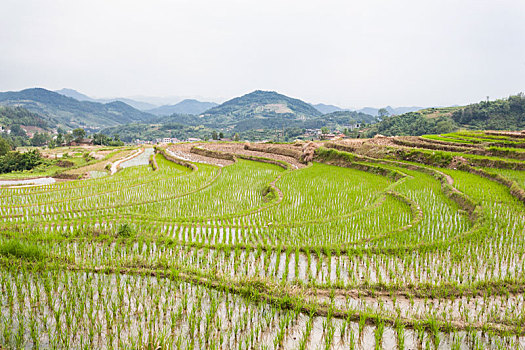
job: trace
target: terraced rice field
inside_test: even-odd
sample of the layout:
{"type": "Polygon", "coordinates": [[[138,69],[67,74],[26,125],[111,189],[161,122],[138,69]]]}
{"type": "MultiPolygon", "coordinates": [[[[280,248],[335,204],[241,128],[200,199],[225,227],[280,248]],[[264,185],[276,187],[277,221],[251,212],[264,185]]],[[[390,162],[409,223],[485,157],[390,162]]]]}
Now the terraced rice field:
{"type": "MultiPolygon", "coordinates": [[[[164,349],[510,349],[525,347],[525,206],[505,184],[467,169],[418,164],[400,160],[370,158],[320,147],[313,162],[302,168],[287,166],[281,157],[275,164],[239,158],[223,166],[215,166],[212,158],[200,163],[173,151],[186,161],[146,150],[110,176],[31,187],[0,188],[0,348],[89,349],[95,348],[164,349]]],[[[523,170],[485,169],[523,185],[523,170]]]]}

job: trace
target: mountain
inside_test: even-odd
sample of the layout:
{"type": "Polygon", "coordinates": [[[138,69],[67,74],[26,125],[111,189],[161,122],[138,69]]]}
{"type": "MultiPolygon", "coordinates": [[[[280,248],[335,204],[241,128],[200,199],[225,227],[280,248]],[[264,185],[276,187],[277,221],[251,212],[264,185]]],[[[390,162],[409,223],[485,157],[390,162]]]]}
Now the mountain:
{"type": "Polygon", "coordinates": [[[123,102],[139,110],[144,111],[151,109],[156,107],[156,105],[149,103],[135,100],[127,98],[120,98],[98,99],[94,99],[73,89],[63,88],[64,89],[56,90],[55,92],[65,96],[73,98],[79,101],[86,101],[93,102],[106,103],[118,101],[123,102]]]}
{"type": "Polygon", "coordinates": [[[67,97],[73,98],[79,101],[84,101],[97,102],[96,100],[92,98],[73,89],[65,88],[62,89],[53,91],[59,94],[63,95],[67,97]]]}
{"type": "Polygon", "coordinates": [[[306,102],[296,99],[271,91],[262,91],[258,90],[240,97],[234,98],[208,110],[202,116],[201,123],[206,126],[221,127],[241,131],[252,129],[279,129],[296,125],[313,118],[319,117],[323,114],[306,102]]]}
{"type": "Polygon", "coordinates": [[[118,101],[105,104],[87,101],[79,101],[75,99],[55,92],[40,88],[33,88],[15,92],[12,91],[0,93],[0,105],[15,106],[20,106],[38,114],[53,124],[53,126],[61,126],[67,128],[72,128],[81,127],[89,129],[98,129],[102,127],[113,126],[128,123],[150,121],[153,117],[151,114],[140,111],[122,102],[118,101]]]}
{"type": "MultiPolygon", "coordinates": [[[[383,107],[388,111],[389,115],[397,115],[410,112],[414,112],[422,109],[422,107],[415,107],[417,106],[409,107],[398,107],[394,108],[390,106],[386,106],[388,107],[383,107]]],[[[374,116],[378,116],[379,114],[378,112],[380,108],[367,107],[360,109],[356,111],[374,116]]]]}
{"type": "Polygon", "coordinates": [[[112,99],[98,99],[95,101],[102,103],[118,102],[122,102],[136,109],[144,112],[149,113],[148,110],[149,110],[156,107],[157,106],[150,103],[139,101],[127,98],[114,98],[112,99]]]}
{"type": "Polygon", "coordinates": [[[146,111],[155,115],[163,116],[161,115],[167,116],[175,113],[178,114],[184,114],[199,115],[211,108],[219,105],[217,103],[209,102],[203,102],[193,99],[186,99],[174,105],[165,105],[152,109],[146,111]]]}
{"type": "Polygon", "coordinates": [[[337,111],[330,113],[324,114],[321,118],[326,122],[333,122],[340,125],[363,124],[361,123],[371,124],[375,123],[379,121],[378,117],[360,112],[354,111],[347,111],[343,110],[341,111],[337,111]]]}
{"type": "Polygon", "coordinates": [[[344,110],[343,109],[339,107],[333,105],[329,105],[321,103],[313,105],[314,109],[315,108],[320,112],[324,114],[340,111],[344,110]]]}

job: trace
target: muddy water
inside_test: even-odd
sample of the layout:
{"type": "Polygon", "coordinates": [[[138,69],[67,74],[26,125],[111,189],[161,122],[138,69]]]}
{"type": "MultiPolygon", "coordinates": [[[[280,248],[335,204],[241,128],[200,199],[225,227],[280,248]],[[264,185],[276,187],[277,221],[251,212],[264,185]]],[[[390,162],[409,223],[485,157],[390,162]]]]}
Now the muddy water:
{"type": "MultiPolygon", "coordinates": [[[[206,271],[214,270],[232,278],[255,277],[266,279],[273,279],[278,282],[285,280],[291,284],[295,281],[325,283],[329,280],[333,283],[342,281],[333,272],[343,265],[346,257],[331,257],[332,265],[330,274],[328,274],[328,256],[321,254],[321,259],[315,254],[310,255],[310,268],[306,256],[300,252],[297,264],[295,251],[270,252],[254,250],[248,252],[244,250],[219,251],[206,248],[187,248],[158,246],[154,243],[146,244],[135,243],[129,248],[114,244],[108,245],[88,245],[79,247],[77,242],[66,246],[51,247],[58,254],[63,254],[75,259],[77,263],[95,266],[114,263],[116,261],[127,263],[135,261],[155,265],[162,261],[175,265],[190,266],[206,271]]],[[[375,296],[368,296],[364,291],[335,289],[333,303],[336,308],[342,310],[365,312],[371,311],[394,317],[425,319],[430,317],[446,321],[498,324],[507,320],[514,315],[518,316],[525,307],[524,295],[494,296],[487,298],[483,296],[431,299],[394,295],[390,296],[379,293],[375,296]]],[[[321,289],[308,295],[313,301],[331,305],[329,289],[321,289]]]]}
{"type": "Polygon", "coordinates": [[[48,177],[43,178],[26,179],[20,180],[0,180],[0,186],[13,186],[32,185],[47,185],[55,183],[57,181],[53,178],[49,177],[48,177]]]}
{"type": "Polygon", "coordinates": [[[120,168],[124,168],[136,166],[147,165],[149,164],[149,160],[150,156],[154,153],[154,149],[152,148],[145,148],[144,152],[135,157],[123,162],[120,164],[120,168]]]}
{"type": "MultiPolygon", "coordinates": [[[[339,318],[313,317],[310,334],[306,332],[309,315],[277,310],[263,303],[254,303],[233,294],[225,293],[186,283],[174,283],[169,280],[153,277],[104,275],[66,272],[59,273],[58,278],[49,280],[53,288],[49,294],[41,276],[32,277],[26,273],[24,278],[2,269],[1,287],[9,292],[0,295],[0,313],[7,322],[0,322],[0,341],[10,347],[13,343],[14,336],[9,342],[2,338],[6,327],[15,335],[18,331],[20,319],[25,321],[25,348],[31,348],[29,317],[36,314],[41,348],[53,348],[58,326],[63,326],[69,321],[79,326],[74,334],[66,328],[62,329],[62,337],[69,337],[69,348],[79,348],[81,338],[85,340],[91,330],[96,332],[95,343],[91,345],[100,348],[109,348],[107,340],[119,330],[119,337],[126,344],[135,339],[147,340],[148,335],[139,331],[153,327],[153,331],[179,334],[184,339],[183,348],[187,348],[194,336],[196,348],[206,348],[205,337],[208,317],[213,316],[211,337],[221,342],[223,348],[238,348],[256,334],[255,348],[276,349],[276,338],[284,324],[285,330],[284,338],[279,347],[286,349],[297,349],[302,342],[306,349],[328,348],[333,349],[373,349],[380,342],[379,349],[398,349],[400,336],[405,349],[451,349],[456,343],[460,349],[474,349],[474,342],[482,349],[502,348],[514,349],[525,345],[525,338],[489,337],[480,333],[438,334],[434,336],[424,331],[405,329],[400,335],[397,330],[385,325],[381,333],[376,326],[347,322],[339,318]],[[80,301],[85,303],[86,313],[68,313],[68,306],[74,305],[80,301]],[[190,331],[192,324],[195,320],[197,324],[196,331],[190,331]],[[114,310],[118,310],[118,316],[111,321],[114,310]],[[34,305],[31,312],[26,308],[30,305],[34,305]],[[95,306],[92,312],[88,312],[91,305],[95,306]],[[34,299],[38,293],[40,302],[34,299]],[[60,316],[57,323],[56,310],[60,316]],[[8,281],[11,287],[5,288],[8,281]],[[179,309],[184,311],[178,316],[179,309]],[[217,309],[213,313],[214,303],[217,309]],[[98,323],[102,327],[97,331],[98,323]]],[[[176,338],[169,338],[170,345],[177,342],[176,338]]]]}

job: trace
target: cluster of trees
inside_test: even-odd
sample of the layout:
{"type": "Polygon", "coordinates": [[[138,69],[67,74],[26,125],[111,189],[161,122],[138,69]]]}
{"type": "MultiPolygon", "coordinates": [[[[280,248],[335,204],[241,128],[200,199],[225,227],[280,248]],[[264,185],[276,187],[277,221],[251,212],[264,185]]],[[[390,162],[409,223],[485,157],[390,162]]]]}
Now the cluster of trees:
{"type": "Polygon", "coordinates": [[[473,129],[517,130],[521,130],[525,128],[525,95],[522,93],[508,97],[507,99],[503,99],[492,101],[485,101],[467,106],[465,108],[455,111],[452,115],[452,119],[460,125],[469,127],[473,129]]]}
{"type": "Polygon", "coordinates": [[[438,134],[452,132],[457,130],[458,126],[451,118],[442,116],[435,118],[426,118],[421,113],[415,112],[411,112],[403,114],[386,117],[380,122],[372,125],[365,133],[365,137],[371,137],[377,134],[381,134],[387,136],[418,136],[426,134],[438,134]]]}
{"type": "Polygon", "coordinates": [[[13,148],[9,141],[3,138],[0,138],[0,173],[6,173],[16,171],[30,170],[41,164],[43,162],[42,158],[40,154],[37,150],[33,150],[28,152],[22,153],[12,150],[13,148]]]}
{"type": "Polygon", "coordinates": [[[214,130],[215,131],[212,131],[211,135],[211,139],[215,140],[219,140],[224,138],[224,136],[223,132],[218,132],[214,130]]]}
{"type": "Polygon", "coordinates": [[[120,140],[119,135],[114,135],[113,138],[110,137],[102,133],[98,133],[93,135],[93,141],[94,145],[115,146],[123,146],[124,142],[120,140]]]}

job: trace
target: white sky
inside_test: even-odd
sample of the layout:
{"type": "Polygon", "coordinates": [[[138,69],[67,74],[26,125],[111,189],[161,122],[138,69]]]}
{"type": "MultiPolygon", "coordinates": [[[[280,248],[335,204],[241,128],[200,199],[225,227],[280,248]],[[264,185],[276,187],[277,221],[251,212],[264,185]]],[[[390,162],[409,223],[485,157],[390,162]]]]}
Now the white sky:
{"type": "Polygon", "coordinates": [[[151,96],[199,96],[220,101],[258,89],[273,90],[314,103],[322,102],[344,106],[421,106],[463,104],[525,91],[525,0],[364,0],[360,1],[308,0],[221,1],[215,0],[0,0],[0,90],[17,90],[36,86],[52,89],[68,87],[95,97],[146,95],[151,96]]]}

